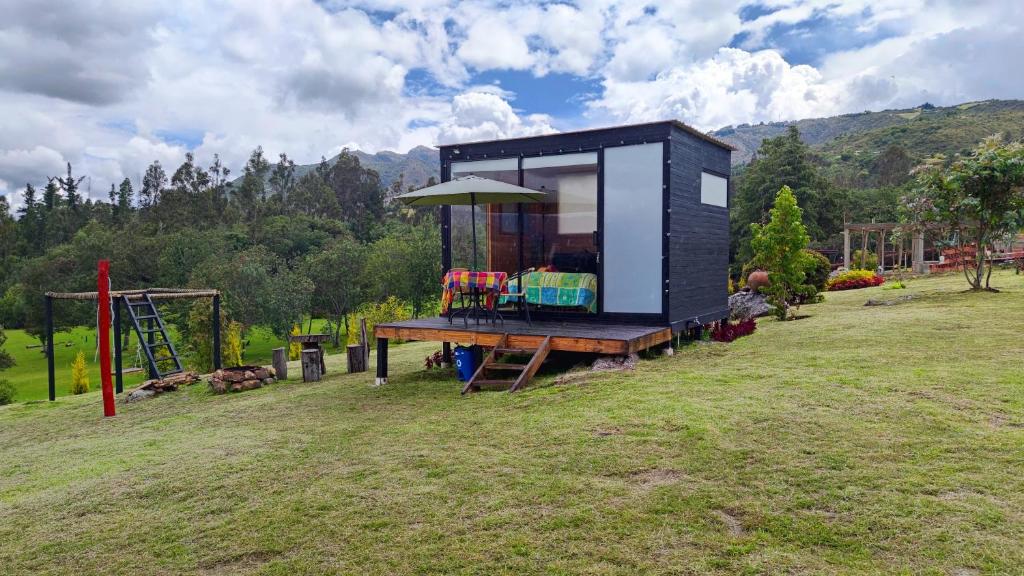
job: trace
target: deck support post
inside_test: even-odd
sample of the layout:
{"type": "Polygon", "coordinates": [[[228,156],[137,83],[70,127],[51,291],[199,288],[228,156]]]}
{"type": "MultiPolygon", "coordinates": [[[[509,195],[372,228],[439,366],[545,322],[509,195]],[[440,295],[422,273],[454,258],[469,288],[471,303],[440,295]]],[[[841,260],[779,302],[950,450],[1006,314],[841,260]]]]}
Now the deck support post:
{"type": "Polygon", "coordinates": [[[442,342],[442,367],[450,367],[452,364],[452,353],[451,346],[450,342],[442,342]]]}
{"type": "Polygon", "coordinates": [[[50,401],[55,401],[55,395],[54,343],[53,334],[53,299],[49,296],[45,296],[45,342],[47,358],[48,378],[48,397],[50,401]]]}
{"type": "Polygon", "coordinates": [[[123,392],[123,376],[122,372],[123,368],[122,353],[121,328],[120,305],[120,301],[117,297],[112,299],[113,315],[113,325],[114,361],[115,383],[115,393],[119,394],[123,392]]]}
{"type": "Polygon", "coordinates": [[[379,386],[387,384],[388,376],[388,338],[377,337],[377,361],[375,385],[379,386]]]}

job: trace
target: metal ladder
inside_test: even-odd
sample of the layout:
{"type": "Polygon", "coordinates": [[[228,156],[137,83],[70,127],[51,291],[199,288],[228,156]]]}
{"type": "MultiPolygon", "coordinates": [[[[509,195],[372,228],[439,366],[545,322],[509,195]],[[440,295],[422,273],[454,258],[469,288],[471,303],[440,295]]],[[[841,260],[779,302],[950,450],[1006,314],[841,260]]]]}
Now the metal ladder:
{"type": "Polygon", "coordinates": [[[183,372],[183,366],[173,345],[170,340],[165,326],[149,294],[144,294],[140,296],[123,296],[123,300],[139,339],[140,345],[149,364],[151,378],[162,379],[169,375],[183,372]],[[160,362],[172,361],[175,367],[165,372],[160,372],[160,362]],[[166,348],[166,354],[158,356],[155,351],[166,348]],[[148,325],[144,328],[141,323],[144,319],[148,325]],[[160,340],[154,338],[159,333],[160,340]],[[135,302],[130,298],[136,298],[135,302]]]}

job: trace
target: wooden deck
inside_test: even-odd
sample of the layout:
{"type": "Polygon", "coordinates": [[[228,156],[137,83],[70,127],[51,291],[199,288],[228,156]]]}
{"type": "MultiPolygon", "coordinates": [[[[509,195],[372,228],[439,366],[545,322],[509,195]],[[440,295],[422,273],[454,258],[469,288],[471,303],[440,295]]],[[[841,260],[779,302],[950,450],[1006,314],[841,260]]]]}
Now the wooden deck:
{"type": "Polygon", "coordinates": [[[525,321],[508,319],[495,325],[482,321],[478,326],[472,319],[467,328],[459,318],[452,325],[443,317],[417,319],[377,325],[374,330],[377,339],[394,339],[447,342],[468,345],[495,346],[503,334],[508,334],[508,345],[512,347],[537,348],[547,337],[551,336],[551,350],[621,355],[637,352],[670,341],[671,331],[670,327],[612,324],[589,321],[565,322],[536,321],[529,325],[525,321]]]}

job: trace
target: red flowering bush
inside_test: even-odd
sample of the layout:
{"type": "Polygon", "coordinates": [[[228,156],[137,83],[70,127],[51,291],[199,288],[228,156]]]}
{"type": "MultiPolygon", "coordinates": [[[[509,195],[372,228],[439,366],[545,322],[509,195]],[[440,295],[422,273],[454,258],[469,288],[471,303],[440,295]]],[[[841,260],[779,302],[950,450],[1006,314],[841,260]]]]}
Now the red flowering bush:
{"type": "Polygon", "coordinates": [[[424,363],[426,369],[429,370],[435,366],[440,367],[443,362],[443,356],[442,351],[438,350],[431,355],[427,356],[424,363]]]}
{"type": "Polygon", "coordinates": [[[738,321],[735,325],[727,321],[718,322],[711,332],[711,339],[717,342],[731,342],[739,338],[753,333],[756,329],[756,322],[754,318],[738,321]]]}
{"type": "Polygon", "coordinates": [[[878,286],[884,283],[884,278],[880,275],[874,272],[866,270],[852,270],[842,272],[828,280],[827,291],[834,291],[855,289],[878,286]]]}

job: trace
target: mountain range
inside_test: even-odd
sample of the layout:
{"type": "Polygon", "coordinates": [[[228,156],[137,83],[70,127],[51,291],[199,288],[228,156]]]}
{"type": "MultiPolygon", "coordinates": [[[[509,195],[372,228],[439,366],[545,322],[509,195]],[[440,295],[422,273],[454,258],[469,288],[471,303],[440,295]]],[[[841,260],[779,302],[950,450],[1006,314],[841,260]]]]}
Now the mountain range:
{"type": "MultiPolygon", "coordinates": [[[[951,155],[968,151],[984,138],[999,132],[1008,140],[1024,138],[1024,100],[989,100],[942,107],[925,104],[914,108],[857,113],[793,121],[729,126],[710,133],[738,148],[732,158],[734,165],[743,165],[750,161],[763,139],[781,135],[792,125],[798,127],[802,138],[817,153],[819,161],[830,169],[830,173],[853,187],[867,187],[872,180],[863,175],[870,173],[877,158],[892,146],[902,147],[913,163],[937,153],[951,155]]],[[[404,185],[423,186],[430,176],[439,176],[438,150],[420,145],[405,154],[388,151],[371,154],[359,151],[353,152],[363,164],[377,171],[384,185],[389,186],[400,177],[404,177],[404,185]]],[[[297,166],[299,176],[315,165],[297,166]]]]}

